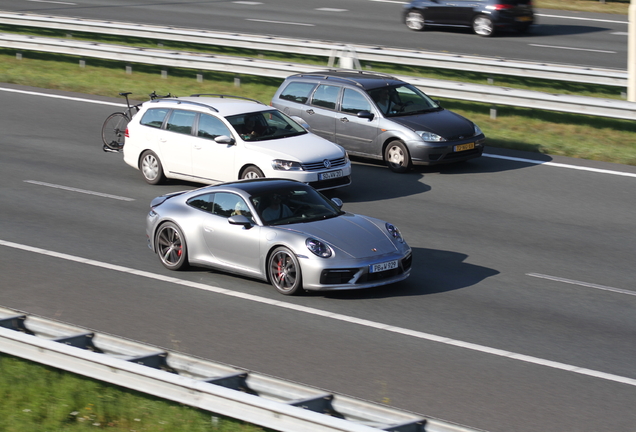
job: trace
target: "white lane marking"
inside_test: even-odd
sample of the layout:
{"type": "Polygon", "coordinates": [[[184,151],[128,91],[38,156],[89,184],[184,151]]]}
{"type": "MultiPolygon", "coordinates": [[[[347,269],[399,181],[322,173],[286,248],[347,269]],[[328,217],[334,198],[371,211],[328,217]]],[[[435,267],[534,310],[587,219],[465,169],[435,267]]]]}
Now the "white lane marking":
{"type": "Polygon", "coordinates": [[[314,9],[317,11],[334,12],[348,12],[348,10],[346,9],[341,9],[324,7],[322,8],[318,8],[314,9]]]}
{"type": "Polygon", "coordinates": [[[252,1],[234,1],[232,2],[236,4],[251,5],[260,5],[264,4],[262,2],[252,1]]]}
{"type": "Polygon", "coordinates": [[[258,22],[287,25],[304,26],[316,26],[313,24],[302,23],[292,22],[287,22],[270,20],[258,19],[246,19],[247,21],[258,22]]]}
{"type": "MultiPolygon", "coordinates": [[[[535,164],[542,164],[550,166],[588,171],[636,178],[636,174],[623,172],[591,168],[557,163],[540,161],[490,154],[483,154],[484,157],[488,157],[535,164]]],[[[69,100],[114,106],[125,107],[125,105],[116,103],[94,100],[71,97],[28,91],[14,89],[2,88],[0,86],[0,91],[4,91],[18,93],[47,97],[64,99],[69,100]]]]}
{"type": "Polygon", "coordinates": [[[535,273],[528,273],[525,275],[532,277],[550,280],[565,283],[570,284],[612,292],[629,295],[636,296],[636,291],[632,291],[618,288],[611,287],[568,279],[552,276],[535,273]]]}
{"type": "Polygon", "coordinates": [[[108,198],[124,201],[135,201],[135,199],[114,195],[108,194],[87,190],[70,187],[54,184],[31,180],[24,180],[24,182],[32,184],[44,186],[59,189],[75,192],[93,195],[108,198]]]}
{"type": "Polygon", "coordinates": [[[636,379],[611,374],[535,357],[440,336],[372,321],[285,302],[230,290],[220,287],[189,281],[93,260],[16,243],[0,240],[0,245],[62,259],[156,280],[202,290],[264,304],[353,324],[439,343],[520,361],[620,383],[636,387],[636,379]]]}
{"type": "Polygon", "coordinates": [[[60,1],[44,0],[25,0],[30,2],[47,3],[59,4],[68,5],[77,5],[77,3],[65,2],[60,1]]]}
{"type": "Polygon", "coordinates": [[[529,159],[520,158],[512,157],[490,154],[484,154],[481,156],[487,157],[527,163],[535,164],[552,166],[562,168],[586,171],[605,174],[630,177],[636,178],[636,173],[631,173],[587,167],[578,166],[558,163],[552,162],[540,161],[529,159]]]}
{"type": "Polygon", "coordinates": [[[611,35],[627,36],[630,34],[627,32],[614,32],[610,34],[613,34],[611,35]]]}
{"type": "Polygon", "coordinates": [[[535,14],[536,16],[554,18],[567,19],[576,20],[589,21],[600,22],[613,23],[624,24],[628,24],[628,21],[620,21],[614,20],[600,19],[581,17],[574,17],[562,16],[543,14],[535,14]]]}
{"type": "Polygon", "coordinates": [[[42,93],[15,89],[3,88],[0,87],[0,91],[32,95],[37,96],[41,96],[66,100],[82,102],[98,104],[114,106],[121,107],[126,107],[126,105],[121,103],[117,103],[95,100],[73,97],[51,94],[42,93]]]}
{"type": "Polygon", "coordinates": [[[556,46],[537,44],[527,44],[530,46],[545,48],[559,49],[568,50],[582,51],[600,53],[612,54],[616,54],[618,52],[614,51],[600,50],[570,47],[562,46],[556,46]]]}

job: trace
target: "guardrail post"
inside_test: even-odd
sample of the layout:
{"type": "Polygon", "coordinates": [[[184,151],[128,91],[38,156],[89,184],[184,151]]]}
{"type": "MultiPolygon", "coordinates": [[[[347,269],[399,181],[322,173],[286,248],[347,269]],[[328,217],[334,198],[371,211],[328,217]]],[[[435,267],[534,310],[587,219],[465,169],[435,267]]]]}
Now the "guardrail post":
{"type": "Polygon", "coordinates": [[[197,79],[197,82],[202,83],[203,81],[203,76],[202,74],[198,74],[196,75],[197,79]]]}
{"type": "Polygon", "coordinates": [[[85,68],[86,64],[85,60],[79,60],[79,67],[81,68],[85,68]]]}
{"type": "Polygon", "coordinates": [[[167,79],[168,73],[166,69],[163,69],[161,72],[161,78],[163,79],[167,79]]]}
{"type": "Polygon", "coordinates": [[[126,74],[132,74],[132,66],[128,65],[126,67],[126,74]]]}
{"type": "Polygon", "coordinates": [[[496,105],[492,105],[490,109],[490,118],[494,120],[495,119],[497,118],[497,107],[496,105]]]}
{"type": "Polygon", "coordinates": [[[17,54],[16,52],[16,59],[18,60],[22,60],[22,53],[18,52],[17,54]]]}
{"type": "Polygon", "coordinates": [[[241,82],[239,74],[234,77],[234,85],[235,87],[239,87],[241,86],[241,82]]]}

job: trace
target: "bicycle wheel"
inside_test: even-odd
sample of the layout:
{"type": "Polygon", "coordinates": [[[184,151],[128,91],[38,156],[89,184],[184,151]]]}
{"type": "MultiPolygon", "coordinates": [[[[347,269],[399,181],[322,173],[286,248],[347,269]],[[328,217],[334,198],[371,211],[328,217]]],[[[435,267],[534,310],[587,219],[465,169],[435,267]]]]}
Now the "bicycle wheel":
{"type": "Polygon", "coordinates": [[[102,129],[102,136],[104,145],[109,149],[117,151],[121,150],[124,145],[125,132],[127,127],[127,125],[130,120],[126,114],[120,112],[118,113],[114,113],[109,116],[104,123],[102,129]]]}

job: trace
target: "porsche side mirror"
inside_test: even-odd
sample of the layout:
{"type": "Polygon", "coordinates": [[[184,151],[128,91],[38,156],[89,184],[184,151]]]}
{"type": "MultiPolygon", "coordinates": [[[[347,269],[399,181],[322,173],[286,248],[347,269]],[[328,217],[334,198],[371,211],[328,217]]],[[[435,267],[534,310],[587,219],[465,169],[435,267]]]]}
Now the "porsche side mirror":
{"type": "Polygon", "coordinates": [[[228,222],[233,225],[242,225],[247,229],[251,228],[253,225],[252,221],[247,217],[244,215],[241,214],[237,215],[231,216],[228,218],[228,222]]]}

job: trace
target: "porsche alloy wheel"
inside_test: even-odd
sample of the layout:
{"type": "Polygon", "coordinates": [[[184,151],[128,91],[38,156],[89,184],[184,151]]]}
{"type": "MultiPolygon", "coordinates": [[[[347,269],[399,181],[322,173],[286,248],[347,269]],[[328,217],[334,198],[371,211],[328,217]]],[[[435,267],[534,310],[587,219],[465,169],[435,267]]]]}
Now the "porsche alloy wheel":
{"type": "Polygon", "coordinates": [[[168,221],[158,229],[155,239],[156,250],[161,263],[167,268],[171,270],[180,270],[188,267],[187,249],[184,237],[178,226],[168,221]]]}
{"type": "Polygon", "coordinates": [[[268,261],[268,276],[271,283],[279,292],[285,295],[294,295],[299,294],[302,290],[302,281],[300,265],[295,255],[288,249],[284,247],[278,247],[272,253],[268,261]]]}

